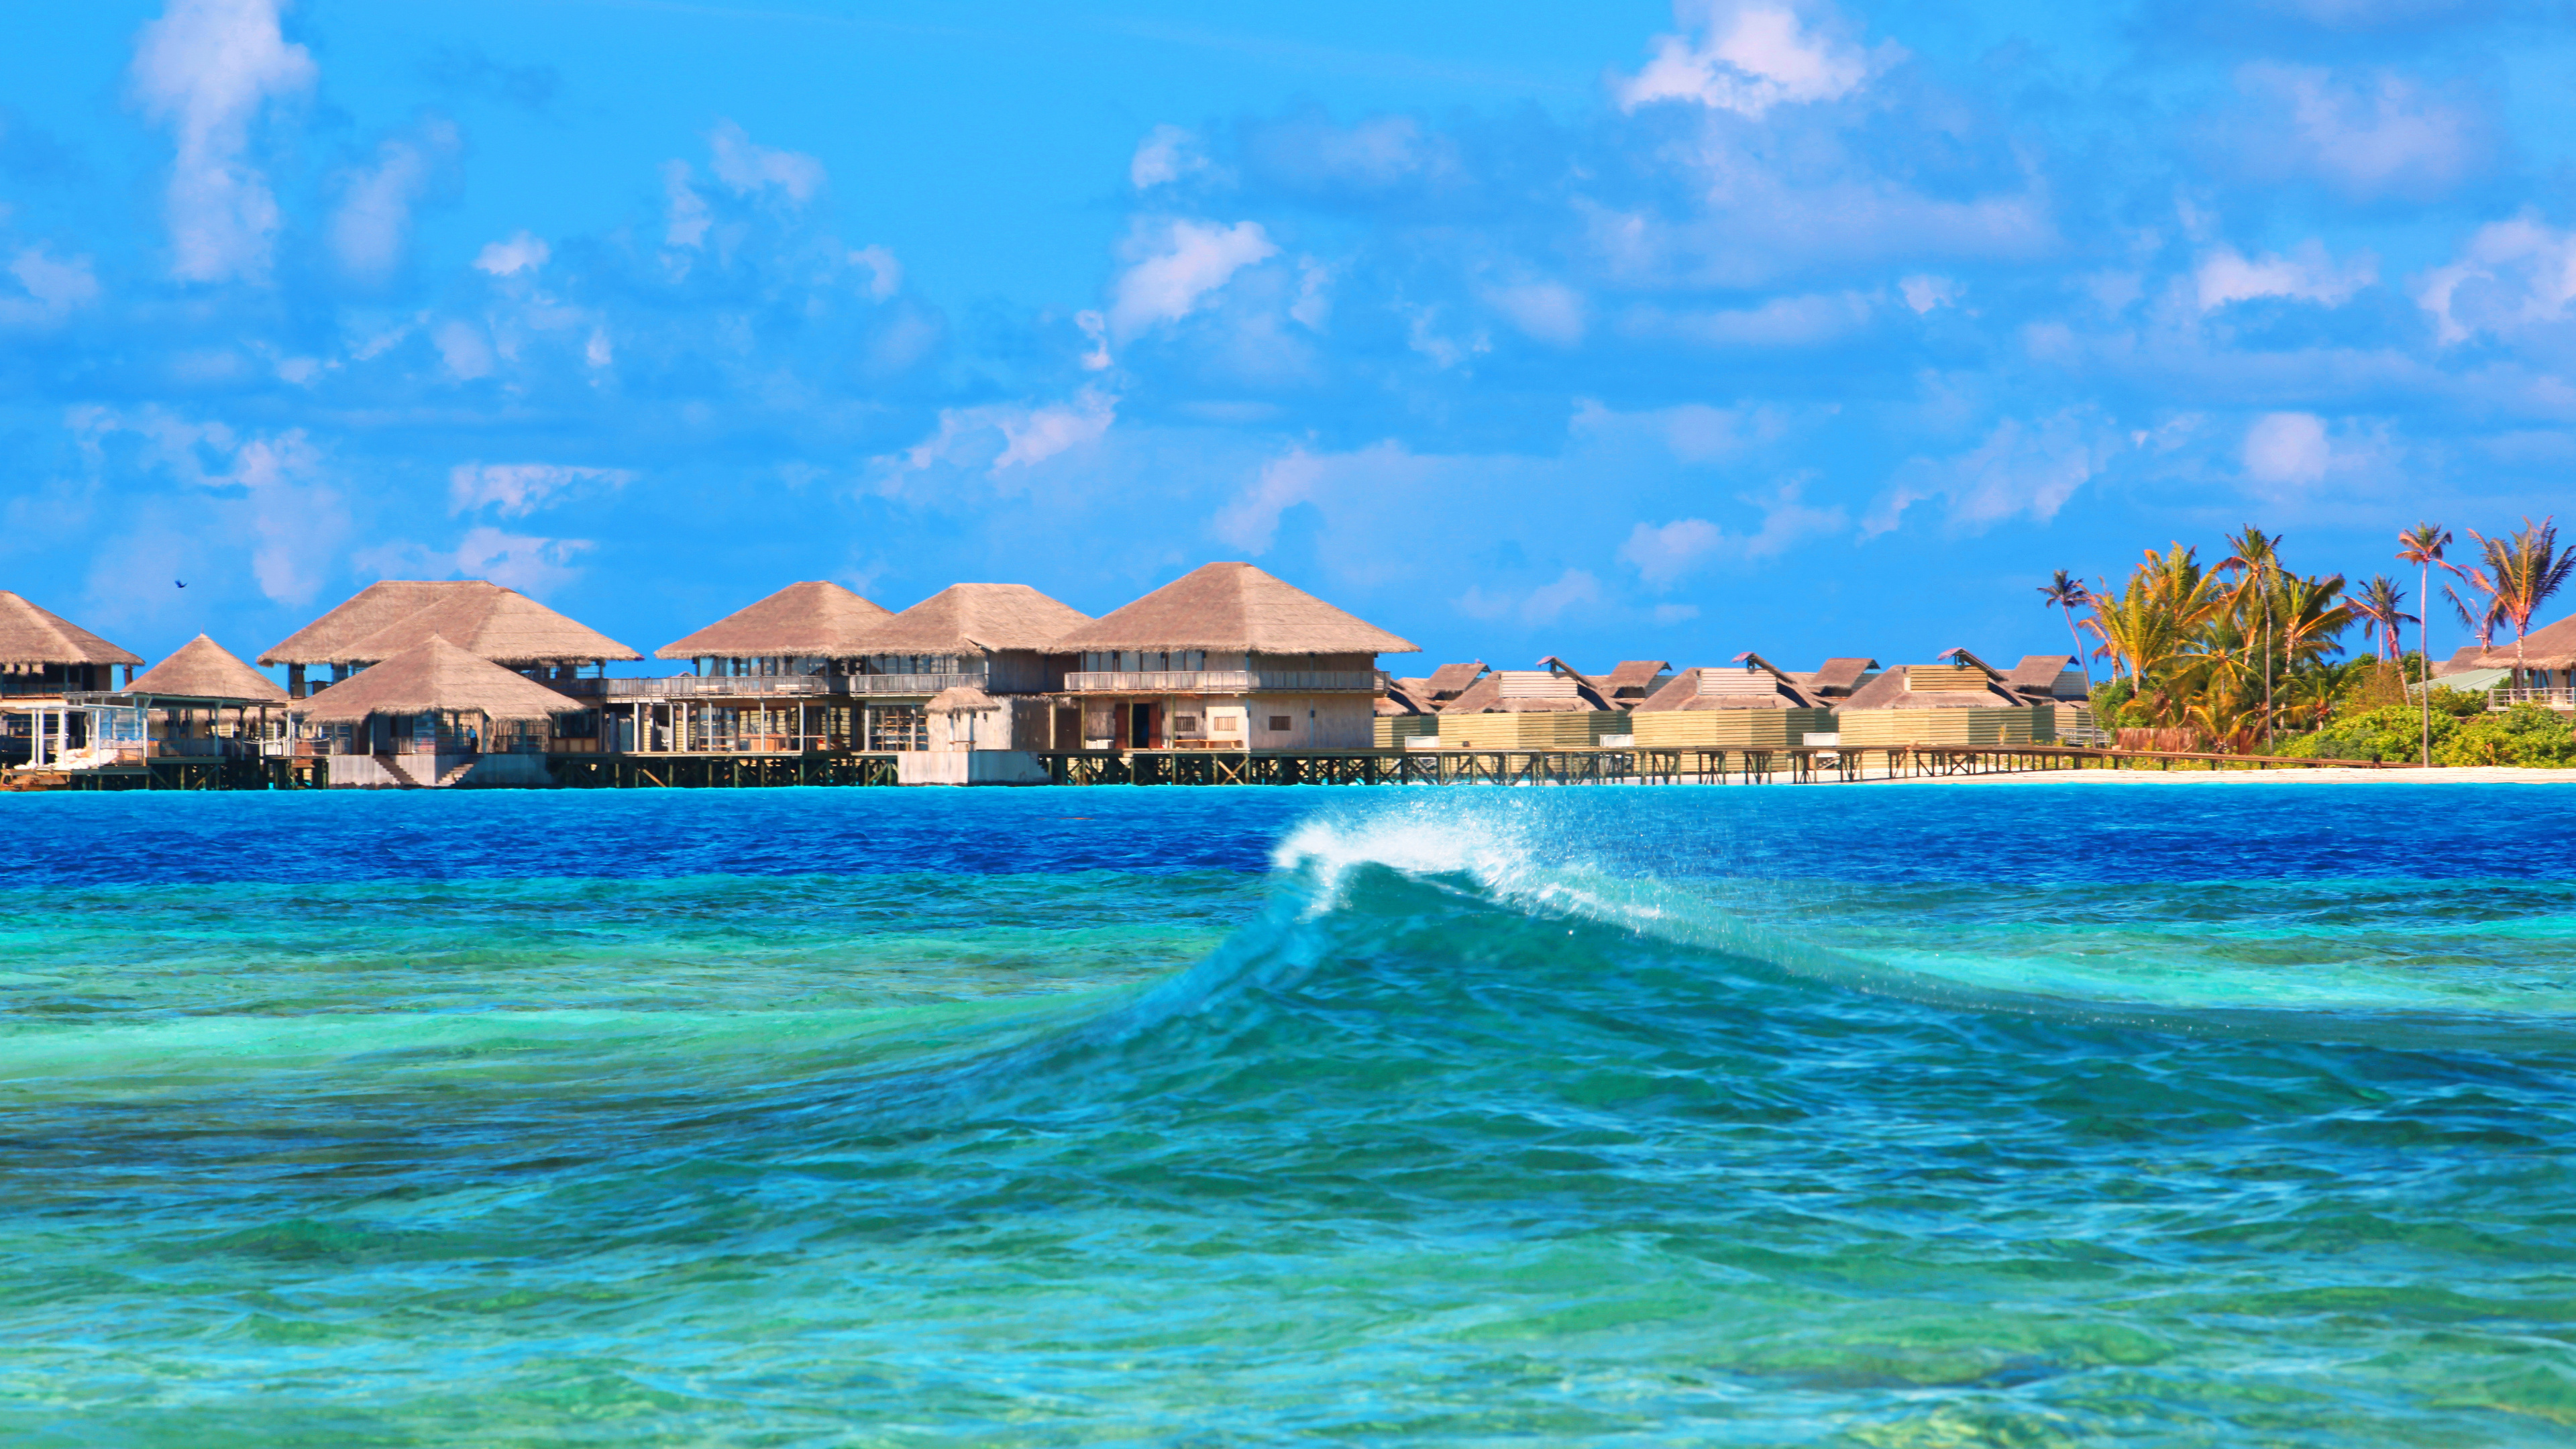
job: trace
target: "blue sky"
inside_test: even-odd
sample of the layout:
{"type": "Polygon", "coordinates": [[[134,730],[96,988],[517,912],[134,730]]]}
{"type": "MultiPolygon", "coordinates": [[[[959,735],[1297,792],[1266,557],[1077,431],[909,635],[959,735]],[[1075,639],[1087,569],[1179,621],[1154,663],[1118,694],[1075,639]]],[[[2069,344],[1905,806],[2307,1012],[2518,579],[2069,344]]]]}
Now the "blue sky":
{"type": "Polygon", "coordinates": [[[647,651],[793,579],[833,577],[896,609],[959,580],[1023,580],[1097,614],[1210,558],[1249,558],[1451,658],[1715,661],[1749,648],[1797,665],[1834,653],[1918,660],[1954,644],[2005,657],[2066,641],[2033,590],[2056,568],[2116,577],[2144,548],[2256,524],[2286,532],[2293,565],[2369,576],[2417,517],[2490,531],[2561,508],[2576,450],[2576,34],[2564,7],[2495,0],[2159,0],[2127,5],[1796,4],[904,6],[841,3],[99,1],[20,16],[0,88],[0,582],[154,657],[204,629],[246,657],[375,577],[494,577],[647,651]]]}

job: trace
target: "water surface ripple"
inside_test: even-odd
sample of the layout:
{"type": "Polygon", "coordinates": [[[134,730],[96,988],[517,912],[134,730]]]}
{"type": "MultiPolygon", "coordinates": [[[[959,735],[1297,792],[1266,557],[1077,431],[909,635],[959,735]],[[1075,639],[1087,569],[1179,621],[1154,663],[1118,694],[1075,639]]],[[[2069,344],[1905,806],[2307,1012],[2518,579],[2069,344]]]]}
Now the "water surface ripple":
{"type": "Polygon", "coordinates": [[[882,791],[26,797],[0,808],[0,1442],[31,1445],[1420,1443],[2565,1445],[2576,1429],[2576,790],[2292,785],[2228,787],[882,791]]]}

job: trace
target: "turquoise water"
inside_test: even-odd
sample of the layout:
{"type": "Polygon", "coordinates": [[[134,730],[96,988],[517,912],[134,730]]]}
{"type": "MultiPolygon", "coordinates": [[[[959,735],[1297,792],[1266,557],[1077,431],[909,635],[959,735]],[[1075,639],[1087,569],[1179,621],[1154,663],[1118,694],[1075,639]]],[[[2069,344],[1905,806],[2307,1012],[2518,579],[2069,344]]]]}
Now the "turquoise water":
{"type": "Polygon", "coordinates": [[[1482,790],[1090,790],[16,797],[0,802],[0,1438],[11,1445],[1669,1444],[2566,1445],[2576,1426],[2576,790],[2290,785],[1482,790]]]}

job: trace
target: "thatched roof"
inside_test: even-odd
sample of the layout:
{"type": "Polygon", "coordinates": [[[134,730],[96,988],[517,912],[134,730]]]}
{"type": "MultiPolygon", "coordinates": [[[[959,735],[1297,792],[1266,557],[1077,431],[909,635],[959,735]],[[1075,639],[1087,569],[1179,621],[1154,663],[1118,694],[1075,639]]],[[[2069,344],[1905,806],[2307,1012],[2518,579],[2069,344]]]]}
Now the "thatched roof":
{"type": "Polygon", "coordinates": [[[433,711],[479,712],[496,721],[531,721],[584,710],[587,706],[434,635],[299,703],[294,712],[315,723],[355,723],[374,715],[416,715],[433,711]]]}
{"type": "Polygon", "coordinates": [[[1693,668],[1680,671],[1634,709],[1642,713],[1689,711],[1812,708],[1826,708],[1827,702],[1795,677],[1781,671],[1754,653],[1738,657],[1749,662],[1732,669],[1693,668]]]}
{"type": "Polygon", "coordinates": [[[1414,691],[1418,697],[1441,701],[1455,698],[1485,674],[1488,667],[1481,660],[1440,665],[1421,681],[1421,687],[1414,691]]]}
{"type": "Polygon", "coordinates": [[[1597,684],[1552,656],[1542,661],[1550,667],[1543,671],[1495,671],[1482,677],[1455,698],[1438,704],[1440,713],[1533,713],[1608,710],[1613,707],[1597,684]]]}
{"type": "Polygon", "coordinates": [[[1050,650],[1063,635],[1092,621],[1090,617],[1026,585],[964,583],[955,585],[875,624],[859,637],[855,649],[861,654],[987,654],[1008,650],[1050,650]]]}
{"type": "Polygon", "coordinates": [[[635,651],[511,589],[483,581],[384,581],[370,586],[260,656],[260,664],[376,663],[437,636],[483,659],[511,665],[561,665],[600,660],[636,660],[643,657],[635,651]]]}
{"type": "Polygon", "coordinates": [[[1632,660],[1620,662],[1606,678],[1599,681],[1604,693],[1615,707],[1632,707],[1642,702],[1654,692],[1671,669],[1669,661],[1632,660]]]}
{"type": "Polygon", "coordinates": [[[166,698],[281,703],[287,700],[286,691],[202,633],[131,682],[124,693],[166,698]]]}
{"type": "Polygon", "coordinates": [[[827,581],[796,582],[654,652],[659,659],[793,657],[854,658],[872,652],[857,645],[858,637],[893,617],[892,612],[848,589],[827,581]]]}
{"type": "Polygon", "coordinates": [[[1371,654],[1419,652],[1416,645],[1369,624],[1245,562],[1211,563],[1055,640],[1052,647],[1059,652],[1190,649],[1288,654],[1371,654]]]}
{"type": "Polygon", "coordinates": [[[2005,674],[2005,681],[2009,686],[2026,693],[2050,694],[2060,676],[2076,669],[2077,660],[2075,655],[2029,655],[2022,657],[2016,666],[2005,674]]]}
{"type": "Polygon", "coordinates": [[[1826,695],[1846,694],[1859,686],[1865,676],[1881,667],[1876,659],[1863,657],[1837,657],[1828,659],[1809,677],[1808,684],[1813,691],[1826,695]]]}
{"type": "Polygon", "coordinates": [[[1904,666],[1890,668],[1837,703],[1841,709],[1903,709],[1986,708],[2027,706],[2030,702],[2004,682],[2002,674],[1965,649],[1953,649],[1940,656],[1946,661],[1957,661],[1941,666],[1904,666]],[[1942,678],[1944,683],[1966,683],[1966,688],[1912,688],[1913,674],[1919,670],[1942,678]]]}
{"type": "Polygon", "coordinates": [[[953,686],[939,692],[930,699],[925,707],[926,712],[941,714],[995,710],[1001,708],[1001,703],[982,689],[972,686],[953,686]]]}
{"type": "Polygon", "coordinates": [[[0,590],[0,665],[19,667],[53,665],[141,665],[142,658],[45,610],[13,592],[0,590]]]}
{"type": "Polygon", "coordinates": [[[2576,615],[2533,631],[2523,639],[2519,659],[2512,640],[2502,639],[2475,659],[2478,666],[2490,668],[2512,668],[2519,662],[2523,668],[2557,670],[2576,668],[2576,615]]]}
{"type": "Polygon", "coordinates": [[[2454,654],[2434,668],[2433,674],[2436,679],[2459,673],[2486,667],[2479,662],[2486,651],[2482,646],[2473,643],[2460,647],[2454,654]]]}

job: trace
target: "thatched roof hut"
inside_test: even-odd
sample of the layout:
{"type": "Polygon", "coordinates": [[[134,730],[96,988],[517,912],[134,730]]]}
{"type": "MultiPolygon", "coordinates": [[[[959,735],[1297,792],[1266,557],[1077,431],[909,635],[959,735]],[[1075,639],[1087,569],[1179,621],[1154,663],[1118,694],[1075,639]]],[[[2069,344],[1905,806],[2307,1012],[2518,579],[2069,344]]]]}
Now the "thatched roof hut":
{"type": "Polygon", "coordinates": [[[478,713],[493,721],[534,721],[581,711],[589,707],[434,635],[299,703],[295,712],[312,723],[359,723],[373,716],[478,713]]]}
{"type": "Polygon", "coordinates": [[[826,581],[804,581],[787,586],[734,613],[655,651],[659,659],[726,658],[854,658],[872,652],[857,642],[861,636],[893,617],[892,612],[840,585],[826,581]]]}
{"type": "Polygon", "coordinates": [[[375,583],[260,656],[262,665],[371,664],[391,658],[435,636],[479,658],[513,666],[570,665],[608,660],[639,660],[641,654],[513,590],[484,581],[386,581],[375,583]]]}
{"type": "Polygon", "coordinates": [[[1482,676],[1454,698],[1440,704],[1442,714],[1591,712],[1613,710],[1605,687],[1552,655],[1539,661],[1544,667],[1537,670],[1497,670],[1482,676]]]}
{"type": "Polygon", "coordinates": [[[23,669],[31,667],[86,665],[107,666],[119,665],[140,666],[141,657],[53,614],[12,591],[0,590],[0,667],[23,669]]]}
{"type": "Polygon", "coordinates": [[[1355,617],[1245,562],[1209,563],[1111,613],[1071,630],[1050,645],[1057,652],[1145,650],[1198,650],[1287,655],[1418,653],[1418,646],[1355,617]]]}
{"type": "Polygon", "coordinates": [[[2460,648],[2445,660],[2436,665],[2433,670],[2433,677],[2438,680],[2451,676],[2488,668],[2481,661],[2486,652],[2483,646],[2472,643],[2460,648]]]}
{"type": "Polygon", "coordinates": [[[882,620],[858,636],[855,653],[867,655],[987,655],[1004,651],[1042,651],[1058,649],[1061,637],[1093,621],[1090,617],[1029,586],[1017,584],[959,583],[882,620]]]}
{"type": "Polygon", "coordinates": [[[2079,702],[2086,697],[2076,655],[2024,655],[2015,667],[2004,675],[2004,684],[2036,703],[2065,699],[2079,702]]]}
{"type": "Polygon", "coordinates": [[[1738,655],[1738,668],[1697,667],[1681,671],[1636,708],[1640,714],[1685,711],[1820,709],[1827,707],[1827,700],[1795,676],[1776,667],[1756,653],[1738,655]]]}
{"type": "Polygon", "coordinates": [[[202,633],[134,680],[122,691],[127,694],[174,700],[274,704],[287,703],[287,691],[202,633]]]}
{"type": "Polygon", "coordinates": [[[2474,667],[2557,671],[2576,670],[2576,616],[2570,616],[2525,635],[2519,648],[2510,640],[2501,640],[2475,657],[2474,667]]]}
{"type": "Polygon", "coordinates": [[[1909,710],[2019,707],[2029,703],[2007,684],[2002,673],[1964,649],[1952,649],[1939,657],[1954,663],[1904,666],[1883,672],[1840,703],[1845,710],[1909,710]]]}
{"type": "Polygon", "coordinates": [[[1829,701],[1847,698],[1881,668],[1878,660],[1866,657],[1829,657],[1817,670],[1805,676],[1802,682],[1811,693],[1829,701]]]}

